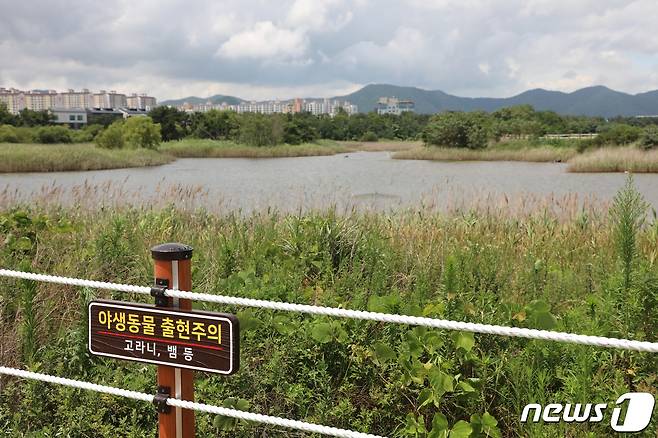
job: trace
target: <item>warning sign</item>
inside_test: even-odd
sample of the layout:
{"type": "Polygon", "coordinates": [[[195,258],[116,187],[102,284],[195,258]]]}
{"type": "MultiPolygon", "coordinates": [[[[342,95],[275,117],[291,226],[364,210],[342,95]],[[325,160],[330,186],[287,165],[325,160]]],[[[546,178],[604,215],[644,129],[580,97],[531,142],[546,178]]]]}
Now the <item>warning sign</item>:
{"type": "Polygon", "coordinates": [[[94,301],[89,304],[89,350],[94,355],[110,357],[222,374],[233,374],[239,369],[239,324],[235,315],[195,311],[184,311],[141,304],[126,303],[114,301],[94,301]]]}

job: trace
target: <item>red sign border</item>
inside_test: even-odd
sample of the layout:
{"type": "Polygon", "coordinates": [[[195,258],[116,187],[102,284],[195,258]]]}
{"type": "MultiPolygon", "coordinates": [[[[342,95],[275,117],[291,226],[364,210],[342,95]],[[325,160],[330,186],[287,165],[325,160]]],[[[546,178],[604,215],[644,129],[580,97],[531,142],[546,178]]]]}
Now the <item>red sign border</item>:
{"type": "Polygon", "coordinates": [[[198,311],[188,311],[172,308],[157,307],[153,305],[141,303],[127,303],[122,301],[108,300],[93,300],[88,305],[88,350],[93,355],[152,364],[169,366],[175,368],[182,368],[208,372],[218,374],[229,375],[233,374],[239,370],[239,321],[235,315],[214,312],[198,311]],[[183,364],[175,364],[154,360],[123,356],[101,352],[97,352],[92,349],[92,323],[91,319],[92,309],[94,305],[107,305],[126,310],[146,311],[164,314],[173,314],[199,318],[199,317],[212,319],[220,321],[228,322],[230,329],[230,347],[229,352],[231,367],[228,371],[215,369],[191,366],[187,366],[183,364]]]}

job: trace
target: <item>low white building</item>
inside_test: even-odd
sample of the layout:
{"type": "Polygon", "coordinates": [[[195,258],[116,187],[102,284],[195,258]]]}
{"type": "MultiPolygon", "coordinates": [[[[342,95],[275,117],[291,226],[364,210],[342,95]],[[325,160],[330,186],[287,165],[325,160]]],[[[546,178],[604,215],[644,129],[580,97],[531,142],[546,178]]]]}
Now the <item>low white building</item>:
{"type": "Polygon", "coordinates": [[[83,108],[72,109],[64,108],[54,108],[49,110],[56,118],[53,122],[60,124],[67,124],[72,128],[77,129],[82,127],[87,124],[87,110],[83,108]]]}

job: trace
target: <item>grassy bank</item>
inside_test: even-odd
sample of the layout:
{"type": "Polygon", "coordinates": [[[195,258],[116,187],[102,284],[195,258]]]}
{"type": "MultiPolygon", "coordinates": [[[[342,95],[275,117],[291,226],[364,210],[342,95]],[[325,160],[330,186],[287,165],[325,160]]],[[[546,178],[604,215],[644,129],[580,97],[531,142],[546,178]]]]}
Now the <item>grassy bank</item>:
{"type": "Polygon", "coordinates": [[[635,146],[629,147],[610,147],[586,152],[573,158],[569,161],[568,172],[622,172],[627,171],[635,173],[654,173],[658,172],[658,150],[645,151],[640,149],[635,146]]]}
{"type": "Polygon", "coordinates": [[[195,139],[185,139],[177,141],[167,142],[161,145],[159,151],[181,158],[266,158],[312,156],[331,155],[339,153],[348,152],[349,148],[336,142],[324,140],[313,143],[306,143],[298,145],[281,145],[260,147],[241,144],[230,141],[226,141],[195,139]]]}
{"type": "Polygon", "coordinates": [[[538,162],[552,162],[556,161],[565,162],[577,154],[576,149],[548,147],[538,147],[518,149],[513,149],[493,147],[477,150],[457,148],[424,147],[422,146],[405,151],[395,152],[392,157],[395,159],[418,160],[453,161],[515,161],[538,162]]]}
{"type": "Polygon", "coordinates": [[[338,142],[352,151],[379,152],[392,152],[405,151],[423,146],[421,141],[412,141],[380,140],[375,142],[360,142],[350,141],[338,142]]]}
{"type": "Polygon", "coordinates": [[[151,166],[164,164],[172,161],[173,157],[146,149],[129,150],[108,150],[99,148],[91,144],[61,144],[51,145],[29,144],[6,144],[0,144],[0,173],[20,172],[78,171],[151,166]]]}
{"type": "MultiPolygon", "coordinates": [[[[658,222],[636,230],[625,219],[602,210],[555,218],[548,210],[520,218],[486,214],[356,214],[340,218],[330,212],[290,216],[267,213],[244,217],[152,209],[45,210],[33,207],[0,211],[0,266],[78,277],[146,285],[153,281],[149,246],[166,241],[181,241],[195,246],[193,281],[195,291],[264,299],[425,316],[458,320],[657,341],[658,222]]],[[[450,427],[461,420],[477,431],[485,420],[491,436],[591,437],[611,435],[608,410],[605,422],[585,424],[520,424],[518,420],[524,404],[556,402],[589,403],[614,402],[623,392],[656,391],[657,355],[523,339],[419,329],[411,327],[197,303],[199,309],[238,313],[241,326],[241,370],[230,378],[197,373],[196,400],[231,407],[239,397],[249,411],[303,420],[387,436],[420,437],[444,414],[450,427]]],[[[155,367],[90,356],[87,352],[85,305],[91,297],[149,301],[147,297],[0,278],[1,364],[150,393],[154,393],[155,367]]],[[[150,404],[50,385],[10,380],[4,380],[0,397],[0,431],[8,436],[153,437],[156,417],[150,404]]],[[[251,423],[234,423],[197,413],[198,436],[292,436],[289,431],[251,423]]],[[[644,436],[656,436],[655,419],[644,436]]]]}

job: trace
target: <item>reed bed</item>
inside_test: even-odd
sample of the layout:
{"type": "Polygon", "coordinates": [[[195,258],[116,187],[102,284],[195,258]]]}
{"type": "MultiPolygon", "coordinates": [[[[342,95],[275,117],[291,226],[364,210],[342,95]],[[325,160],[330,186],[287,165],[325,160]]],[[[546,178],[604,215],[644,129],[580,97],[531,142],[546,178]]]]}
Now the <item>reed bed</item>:
{"type": "Polygon", "coordinates": [[[645,151],[633,146],[628,147],[609,147],[583,153],[570,159],[567,171],[572,172],[622,172],[645,173],[654,173],[658,172],[658,150],[653,150],[645,151]]]}
{"type": "MultiPolygon", "coordinates": [[[[142,207],[98,205],[68,207],[37,203],[0,205],[0,227],[7,238],[0,240],[0,267],[143,285],[152,283],[152,263],[148,248],[163,241],[180,241],[194,246],[193,283],[195,291],[244,297],[358,309],[656,341],[657,222],[649,218],[640,226],[629,227],[623,212],[634,212],[633,194],[616,209],[572,196],[502,198],[493,194],[447,212],[433,211],[431,205],[389,213],[358,210],[339,215],[332,209],[301,214],[263,211],[246,214],[179,209],[181,197],[205,197],[201,189],[163,186],[161,194],[171,205],[142,207]],[[623,251],[632,256],[630,285],[624,284],[623,251]],[[618,241],[634,241],[633,248],[620,249],[618,241]]],[[[418,436],[409,424],[430,428],[439,411],[451,425],[461,420],[475,426],[486,413],[493,436],[582,436],[584,424],[520,424],[518,418],[526,403],[613,401],[624,392],[655,391],[656,359],[647,354],[484,335],[477,336],[358,321],[347,321],[278,312],[196,303],[197,309],[237,313],[241,328],[241,371],[227,379],[200,373],[196,376],[197,398],[218,405],[240,402],[247,410],[402,438],[418,436]]],[[[92,297],[147,302],[146,297],[46,284],[0,279],[1,363],[151,393],[155,382],[154,366],[91,357],[87,352],[85,308],[92,297]]],[[[50,385],[20,383],[0,386],[0,434],[22,437],[25,430],[36,436],[152,436],[157,420],[151,406],[50,385]]],[[[245,437],[286,434],[259,424],[222,422],[209,415],[198,415],[198,436],[245,437]]],[[[131,197],[118,187],[84,184],[75,196],[84,197],[107,191],[120,198],[131,197]]],[[[587,436],[609,436],[609,421],[587,425],[587,436]]],[[[646,431],[648,437],[657,434],[655,421],[646,431]]],[[[44,197],[57,189],[45,188],[44,197]]]]}
{"type": "Polygon", "coordinates": [[[65,186],[53,183],[42,185],[38,190],[26,191],[15,185],[6,184],[0,192],[0,209],[9,209],[17,205],[33,205],[46,210],[56,210],[63,207],[92,211],[109,208],[123,211],[132,208],[155,210],[172,207],[182,211],[191,212],[202,210],[215,214],[235,214],[243,216],[276,212],[280,214],[308,214],[331,211],[340,216],[348,216],[355,213],[402,215],[407,214],[484,214],[502,218],[524,218],[538,214],[549,214],[561,221],[568,221],[585,214],[592,216],[608,209],[609,202],[593,196],[583,196],[575,193],[559,194],[536,194],[524,192],[511,194],[465,188],[447,183],[419,195],[418,199],[403,201],[396,197],[366,196],[355,195],[349,190],[338,185],[332,190],[332,195],[320,196],[300,190],[283,193],[278,197],[266,196],[244,199],[232,199],[211,191],[206,186],[155,181],[150,186],[136,186],[128,184],[127,178],[122,181],[108,181],[101,183],[93,183],[87,180],[80,184],[65,186]]]}
{"type": "Polygon", "coordinates": [[[179,158],[269,158],[315,156],[332,155],[340,153],[349,152],[349,148],[336,142],[324,140],[313,143],[306,143],[298,145],[283,145],[256,147],[222,140],[184,139],[177,141],[173,141],[162,144],[159,150],[179,158]]]}
{"type": "Polygon", "coordinates": [[[353,151],[376,152],[391,152],[404,151],[417,148],[423,145],[421,141],[385,140],[380,140],[373,142],[356,142],[350,141],[338,142],[341,144],[346,146],[349,150],[353,151]]]}
{"type": "Polygon", "coordinates": [[[96,147],[92,144],[57,144],[51,145],[29,144],[0,144],[0,173],[33,172],[78,171],[153,166],[165,164],[171,162],[174,158],[169,155],[145,149],[135,149],[109,150],[96,147]]]}
{"type": "Polygon", "coordinates": [[[537,147],[517,149],[509,149],[501,147],[490,147],[479,150],[474,150],[459,148],[423,147],[425,146],[403,151],[395,152],[391,157],[395,159],[414,160],[457,161],[516,161],[539,162],[565,162],[577,154],[576,149],[549,147],[537,147]]]}

